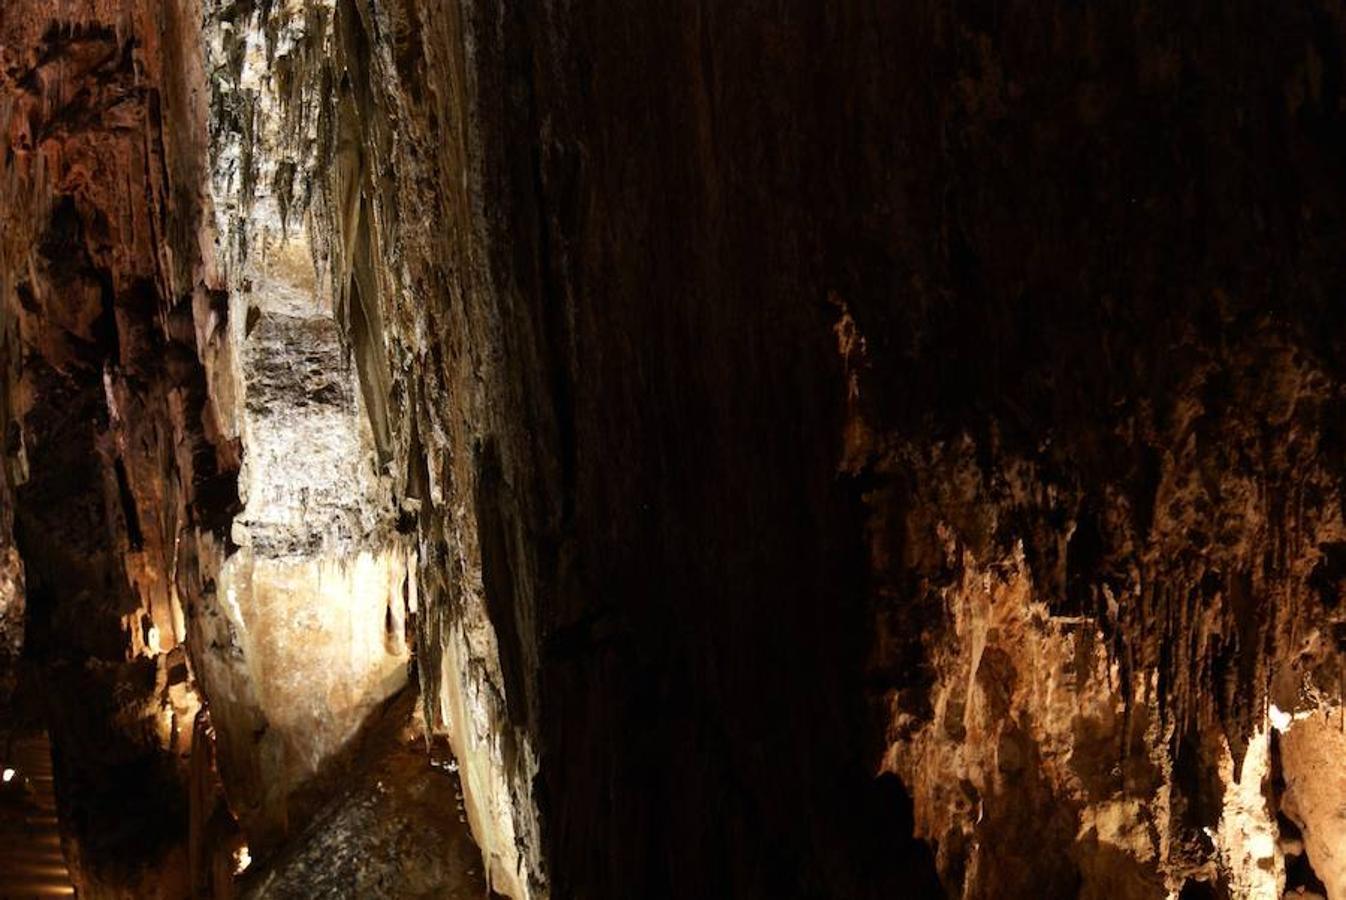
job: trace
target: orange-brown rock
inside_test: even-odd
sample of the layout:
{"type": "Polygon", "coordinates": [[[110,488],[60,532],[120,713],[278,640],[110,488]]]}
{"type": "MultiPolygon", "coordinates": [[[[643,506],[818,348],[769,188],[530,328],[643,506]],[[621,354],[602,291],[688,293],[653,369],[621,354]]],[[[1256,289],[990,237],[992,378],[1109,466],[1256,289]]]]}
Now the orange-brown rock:
{"type": "MultiPolygon", "coordinates": [[[[182,3],[66,4],[19,0],[0,13],[5,238],[0,243],[8,483],[27,580],[28,652],[101,687],[141,685],[91,716],[99,738],[140,733],[136,759],[182,759],[191,684],[211,701],[222,788],[267,853],[250,888],[297,891],[352,823],[403,821],[359,789],[297,800],[305,775],[344,763],[340,750],[412,664],[428,741],[451,745],[490,887],[520,897],[1234,897],[1344,891],[1334,816],[1346,638],[1345,285],[1346,20],[1328,3],[1103,6],[1086,3],[520,3],[347,0],[182,3]],[[292,825],[322,807],[335,830],[292,825]],[[150,712],[171,708],[170,727],[156,737],[150,712]]],[[[56,727],[57,758],[72,769],[98,756],[56,727]]],[[[405,846],[393,826],[360,846],[405,846]]],[[[373,870],[334,856],[331,869],[363,878],[373,870]]]]}

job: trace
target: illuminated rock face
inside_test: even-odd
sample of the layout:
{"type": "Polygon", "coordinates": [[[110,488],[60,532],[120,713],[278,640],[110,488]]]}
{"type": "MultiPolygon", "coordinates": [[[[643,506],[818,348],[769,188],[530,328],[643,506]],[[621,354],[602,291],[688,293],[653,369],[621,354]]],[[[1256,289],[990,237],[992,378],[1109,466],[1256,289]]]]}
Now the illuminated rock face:
{"type": "MultiPolygon", "coordinates": [[[[60,706],[55,734],[71,797],[93,808],[109,765],[139,765],[175,804],[188,770],[210,773],[196,699],[207,699],[220,776],[257,858],[254,884],[300,893],[329,849],[397,817],[376,789],[332,796],[322,778],[414,660],[426,739],[458,756],[464,805],[493,888],[514,897],[1272,896],[1303,885],[1341,899],[1339,743],[1319,710],[1340,714],[1346,580],[1345,367],[1341,14],[1263,3],[1195,17],[1178,5],[1117,12],[1074,3],[961,4],[523,4],[402,0],[169,3],[83,3],[49,32],[49,4],[19,0],[3,16],[4,257],[6,467],[38,641],[67,696],[119,699],[60,706]],[[325,800],[334,829],[299,828],[325,800]]],[[[185,854],[175,839],[208,803],[158,816],[155,847],[127,850],[127,871],[99,871],[96,817],[76,827],[85,884],[144,894],[161,859],[166,896],[236,839],[222,812],[216,843],[185,854]]],[[[375,837],[402,848],[409,821],[375,837]]]]}
{"type": "Polygon", "coordinates": [[[1328,897],[1334,899],[1346,896],[1346,802],[1346,768],[1341,763],[1346,749],[1346,736],[1339,713],[1330,715],[1315,712],[1297,718],[1279,738],[1285,789],[1281,802],[1281,812],[1297,826],[1302,836],[1302,855],[1306,856],[1328,897]]]}
{"type": "Polygon", "coordinates": [[[228,668],[213,660],[203,667],[201,676],[209,696],[233,805],[256,849],[271,850],[293,827],[304,824],[304,807],[291,805],[290,794],[320,773],[329,759],[347,746],[370,713],[407,683],[407,656],[402,609],[407,572],[406,559],[394,553],[375,555],[367,551],[342,559],[318,557],[305,560],[260,560],[245,550],[235,555],[221,572],[220,585],[235,646],[236,665],[228,668]]]}
{"type": "Polygon", "coordinates": [[[25,626],[25,602],[22,561],[17,550],[13,547],[12,538],[8,533],[0,544],[0,716],[10,715],[13,693],[17,685],[18,666],[22,655],[25,626]]]}
{"type": "MultiPolygon", "coordinates": [[[[189,788],[199,703],[184,646],[187,613],[212,575],[237,502],[236,477],[240,452],[228,410],[230,350],[219,288],[203,246],[206,111],[195,86],[203,76],[197,12],[187,4],[41,3],[22,0],[0,8],[0,419],[4,430],[5,538],[11,513],[25,572],[27,678],[20,692],[51,732],[58,801],[71,870],[82,897],[179,897],[188,893],[203,857],[191,851],[193,791],[208,799],[215,786],[208,778],[189,788]]],[[[5,591],[13,585],[13,561],[6,551],[5,591]]]]}
{"type": "Polygon", "coordinates": [[[948,4],[873,7],[846,3],[788,16],[768,4],[550,7],[539,13],[475,2],[441,14],[422,2],[336,3],[324,102],[337,140],[317,183],[330,234],[335,291],[381,434],[387,429],[396,495],[417,502],[423,608],[420,663],[430,711],[464,744],[457,697],[483,698],[469,719],[506,738],[479,766],[509,788],[515,837],[531,891],[559,896],[919,895],[935,876],[957,897],[1274,892],[1287,873],[1266,791],[1279,766],[1265,711],[1273,683],[1336,703],[1342,578],[1342,349],[1340,231],[1339,87],[1341,21],[1336,14],[1242,9],[1212,23],[1173,9],[1113,15],[1064,3],[987,12],[948,4]]]}
{"type": "MultiPolygon", "coordinates": [[[[240,210],[252,251],[222,243],[216,267],[207,186],[215,183],[210,136],[228,128],[207,118],[201,12],[194,4],[71,5],[58,10],[21,2],[0,13],[5,48],[3,258],[6,472],[4,545],[12,508],[28,571],[29,651],[48,704],[69,853],[83,894],[175,897],[220,892],[219,867],[236,849],[237,830],[218,796],[218,771],[255,848],[270,849],[289,829],[293,793],[351,740],[366,715],[406,682],[406,607],[415,600],[407,549],[391,530],[355,382],[301,228],[287,233],[273,198],[240,210]]],[[[24,609],[14,553],[4,548],[3,663],[13,656],[13,618],[24,609]]]]}
{"type": "MultiPolygon", "coordinates": [[[[368,715],[407,682],[407,620],[416,603],[411,547],[394,531],[391,498],[379,472],[368,417],[360,406],[358,383],[311,246],[311,224],[303,206],[288,209],[281,186],[286,148],[299,141],[288,133],[273,77],[274,57],[293,48],[267,32],[260,17],[241,15],[210,20],[206,36],[216,63],[215,106],[247,117],[242,133],[236,117],[216,119],[212,132],[215,204],[231,291],[232,338],[240,348],[241,424],[246,453],[239,483],[247,505],[233,520],[230,539],[239,546],[220,570],[212,604],[199,622],[198,665],[212,712],[229,794],[255,853],[269,853],[303,821],[312,804],[296,806],[293,796],[349,744],[368,715]]],[[[295,11],[281,8],[287,22],[295,11]]]]}

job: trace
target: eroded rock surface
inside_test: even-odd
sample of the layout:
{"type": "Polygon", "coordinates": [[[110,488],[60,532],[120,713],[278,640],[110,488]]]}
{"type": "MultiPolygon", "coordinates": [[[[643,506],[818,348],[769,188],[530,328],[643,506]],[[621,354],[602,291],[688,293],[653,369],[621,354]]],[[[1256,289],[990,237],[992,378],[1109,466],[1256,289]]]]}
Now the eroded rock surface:
{"type": "Polygon", "coordinates": [[[126,849],[104,820],[74,818],[80,873],[98,873],[95,834],[126,855],[108,890],[148,890],[153,861],[181,856],[182,819],[209,849],[186,854],[194,885],[222,883],[219,854],[239,841],[208,775],[215,771],[278,896],[292,894],[330,860],[333,890],[435,891],[443,871],[404,841],[427,804],[368,788],[327,794],[356,726],[415,669],[427,739],[451,744],[489,887],[513,897],[890,896],[1272,897],[1288,889],[1343,893],[1337,809],[1346,572],[1343,271],[1343,15],[1330,3],[1105,9],[1085,4],[520,4],[353,0],[180,3],[77,3],[59,12],[22,0],[1,11],[4,166],[5,466],[26,575],[29,644],[90,724],[84,733],[56,700],[58,768],[90,811],[112,763],[168,796],[152,848],[126,849]],[[329,850],[380,822],[365,846],[397,858],[380,868],[329,850]]]}
{"type": "Polygon", "coordinates": [[[357,755],[361,761],[343,784],[270,864],[251,871],[241,885],[241,897],[274,900],[307,900],[311,898],[489,898],[481,853],[471,837],[463,813],[461,785],[456,774],[445,768],[445,761],[427,756],[423,722],[413,713],[414,697],[407,693],[376,712],[357,755]]]}
{"type": "Polygon", "coordinates": [[[15,545],[24,557],[27,614],[25,653],[34,667],[23,689],[42,711],[52,738],[58,798],[72,873],[84,897],[176,897],[186,895],[192,875],[187,843],[190,820],[187,779],[198,700],[184,648],[186,615],[208,581],[237,502],[238,443],[218,399],[229,391],[225,311],[200,240],[204,214],[205,110],[198,90],[202,60],[197,11],[190,5],[15,2],[0,10],[0,300],[4,353],[5,497],[12,499],[15,545]]]}
{"type": "Polygon", "coordinates": [[[327,187],[336,291],[381,433],[387,419],[400,494],[419,503],[427,629],[422,638],[428,697],[478,694],[484,676],[502,700],[480,707],[497,732],[509,721],[514,751],[497,762],[522,823],[532,801],[545,826],[516,834],[539,891],[568,896],[911,893],[929,888],[895,865],[904,826],[875,773],[900,775],[945,891],[964,896],[1277,892],[1284,871],[1267,794],[1271,686],[1334,705],[1342,507],[1339,235],[1340,19],[1336,12],[1240,7],[1199,19],[1180,9],[1111,13],[1074,6],[746,8],[590,6],[539,11],[472,3],[436,16],[420,3],[336,4],[330,95],[335,140],[327,187]],[[451,640],[481,609],[495,634],[463,657],[451,640]]]}

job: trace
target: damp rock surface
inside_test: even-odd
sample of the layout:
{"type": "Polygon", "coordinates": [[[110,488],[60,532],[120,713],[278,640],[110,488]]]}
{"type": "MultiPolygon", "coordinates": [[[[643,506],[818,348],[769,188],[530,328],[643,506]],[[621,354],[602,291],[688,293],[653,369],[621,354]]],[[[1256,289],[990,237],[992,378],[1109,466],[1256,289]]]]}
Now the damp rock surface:
{"type": "Polygon", "coordinates": [[[413,722],[414,699],[408,693],[377,712],[356,754],[358,759],[341,785],[280,854],[248,871],[240,886],[240,897],[256,900],[300,900],[304,898],[443,898],[447,900],[478,900],[490,897],[479,851],[469,833],[462,811],[461,787],[455,774],[430,762],[423,733],[413,722]]]}

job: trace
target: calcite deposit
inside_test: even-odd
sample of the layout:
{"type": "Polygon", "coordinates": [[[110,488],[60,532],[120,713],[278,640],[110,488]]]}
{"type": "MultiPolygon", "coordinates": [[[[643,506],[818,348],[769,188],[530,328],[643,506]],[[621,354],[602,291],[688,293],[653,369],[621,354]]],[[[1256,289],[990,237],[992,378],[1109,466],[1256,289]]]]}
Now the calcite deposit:
{"type": "Polygon", "coordinates": [[[223,336],[222,298],[203,253],[205,110],[194,84],[203,76],[197,25],[193,10],[90,2],[53,7],[20,1],[0,9],[0,142],[4,187],[0,195],[0,329],[3,333],[6,511],[24,567],[26,656],[34,668],[19,690],[51,734],[66,853],[78,888],[86,896],[182,897],[190,884],[188,774],[195,718],[200,705],[184,650],[185,620],[238,503],[234,477],[241,449],[220,413],[230,346],[223,336]]]}
{"type": "Polygon", "coordinates": [[[0,11],[0,411],[5,453],[0,522],[0,729],[50,731],[66,855],[83,896],[593,897],[1346,898],[1346,667],[1346,303],[1345,13],[1333,3],[1104,6],[1075,2],[537,4],[382,0],[10,0],[0,11]]]}

